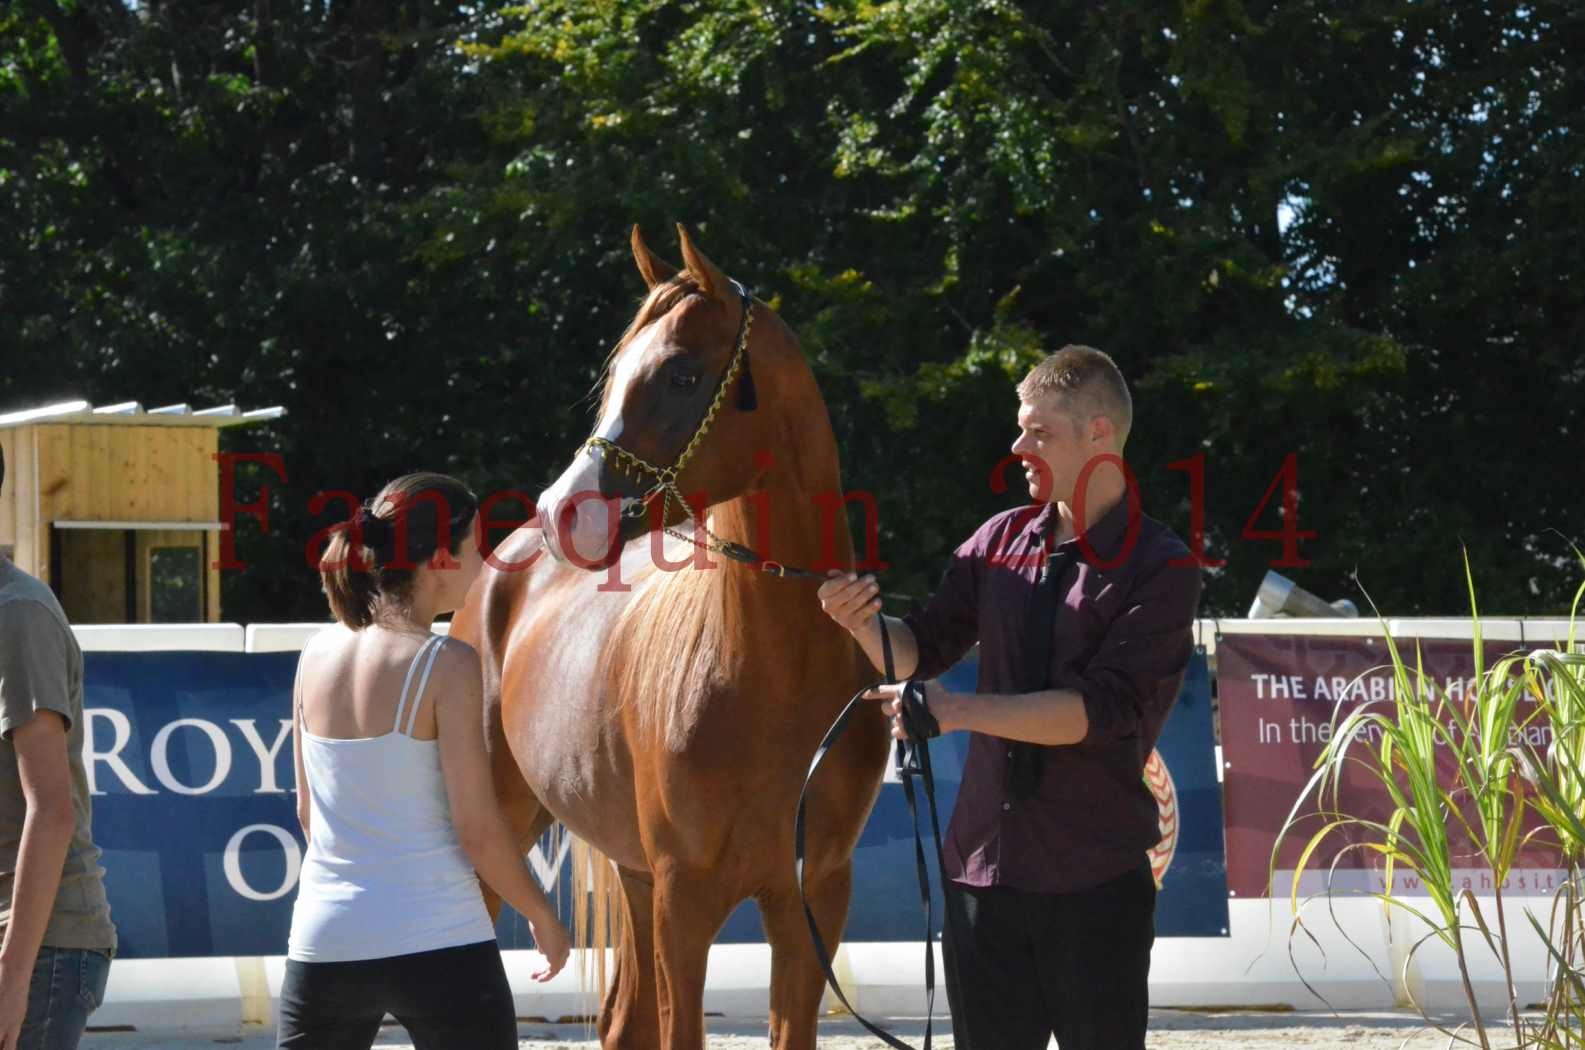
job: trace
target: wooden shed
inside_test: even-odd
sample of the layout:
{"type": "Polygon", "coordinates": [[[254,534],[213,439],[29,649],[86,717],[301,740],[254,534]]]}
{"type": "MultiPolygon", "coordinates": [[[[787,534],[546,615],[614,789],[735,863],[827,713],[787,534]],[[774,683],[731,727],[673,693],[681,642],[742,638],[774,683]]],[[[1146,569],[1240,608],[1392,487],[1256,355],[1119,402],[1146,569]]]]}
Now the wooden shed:
{"type": "Polygon", "coordinates": [[[219,494],[218,430],[281,417],[284,409],[270,408],[244,412],[230,405],[194,411],[186,404],[144,410],[137,402],[95,407],[77,401],[0,415],[0,446],[7,472],[0,493],[0,551],[9,555],[20,568],[49,583],[74,624],[216,622],[220,617],[219,554],[219,494]]]}

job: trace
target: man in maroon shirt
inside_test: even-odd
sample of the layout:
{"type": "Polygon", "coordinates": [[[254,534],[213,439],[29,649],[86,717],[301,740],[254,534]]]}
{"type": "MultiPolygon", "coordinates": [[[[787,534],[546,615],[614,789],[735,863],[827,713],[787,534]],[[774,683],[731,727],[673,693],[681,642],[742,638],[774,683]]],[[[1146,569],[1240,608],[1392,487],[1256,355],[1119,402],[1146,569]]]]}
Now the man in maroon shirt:
{"type": "MultiPolygon", "coordinates": [[[[1133,415],[1127,384],[1109,356],[1089,347],[1069,346],[1041,361],[1017,387],[1019,435],[1011,451],[1022,459],[1033,504],[996,514],[955,550],[940,587],[923,607],[900,619],[886,616],[898,679],[925,680],[925,700],[943,732],[969,731],[968,757],[943,849],[949,888],[944,940],[956,1044],[962,1050],[1044,1050],[1053,1034],[1062,1050],[1143,1050],[1148,1017],[1148,979],[1156,888],[1146,852],[1159,841],[1156,804],[1142,780],[1143,768],[1182,682],[1190,656],[1202,580],[1185,546],[1165,525],[1141,514],[1120,460],[1133,415]],[[934,680],[979,642],[979,679],[974,695],[953,694],[934,680]]],[[[882,667],[878,588],[874,578],[834,572],[819,590],[824,611],[853,634],[877,668],[882,667]]],[[[893,736],[906,736],[898,710],[900,685],[871,691],[893,718],[893,736]]]]}

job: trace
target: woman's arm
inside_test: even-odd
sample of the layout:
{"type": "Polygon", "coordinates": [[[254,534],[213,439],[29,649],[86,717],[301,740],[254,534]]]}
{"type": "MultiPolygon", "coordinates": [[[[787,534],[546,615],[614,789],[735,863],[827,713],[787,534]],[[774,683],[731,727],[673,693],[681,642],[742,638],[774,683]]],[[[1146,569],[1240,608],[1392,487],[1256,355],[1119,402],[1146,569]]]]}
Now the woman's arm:
{"type": "Polygon", "coordinates": [[[441,760],[453,823],[462,848],[482,880],[529,921],[536,945],[549,961],[549,968],[534,975],[537,980],[548,980],[564,966],[570,951],[570,940],[542,889],[535,881],[505,821],[494,792],[482,728],[482,672],[476,650],[464,643],[448,640],[436,663],[433,691],[441,760]]]}
{"type": "Polygon", "coordinates": [[[294,759],[297,815],[306,841],[311,839],[310,822],[311,804],[303,757],[301,735],[303,727],[301,704],[301,675],[302,655],[300,655],[298,672],[294,679],[292,706],[293,713],[292,732],[294,759]]]}

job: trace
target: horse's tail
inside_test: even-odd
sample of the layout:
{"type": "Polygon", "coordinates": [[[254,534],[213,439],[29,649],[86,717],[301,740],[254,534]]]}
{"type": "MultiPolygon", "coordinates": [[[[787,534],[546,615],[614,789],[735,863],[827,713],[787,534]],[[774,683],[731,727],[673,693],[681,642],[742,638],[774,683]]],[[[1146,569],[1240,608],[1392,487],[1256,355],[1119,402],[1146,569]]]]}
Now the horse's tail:
{"type": "Polygon", "coordinates": [[[595,989],[605,996],[610,975],[610,962],[629,948],[624,892],[616,866],[609,858],[581,839],[574,837],[571,851],[573,875],[573,940],[576,947],[583,948],[580,986],[582,990],[595,989]]]}

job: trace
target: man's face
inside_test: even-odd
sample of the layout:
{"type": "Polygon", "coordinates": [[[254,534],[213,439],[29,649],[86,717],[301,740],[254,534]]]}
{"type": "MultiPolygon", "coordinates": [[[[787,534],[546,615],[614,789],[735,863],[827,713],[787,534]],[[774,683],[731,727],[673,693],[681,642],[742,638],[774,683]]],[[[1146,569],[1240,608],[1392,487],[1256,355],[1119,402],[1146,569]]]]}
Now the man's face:
{"type": "Polygon", "coordinates": [[[1078,477],[1088,459],[1094,452],[1062,399],[1054,395],[1045,395],[1032,402],[1021,402],[1017,417],[1019,435],[1011,447],[1012,453],[1023,459],[1030,497],[1037,502],[1071,502],[1078,477]]]}

